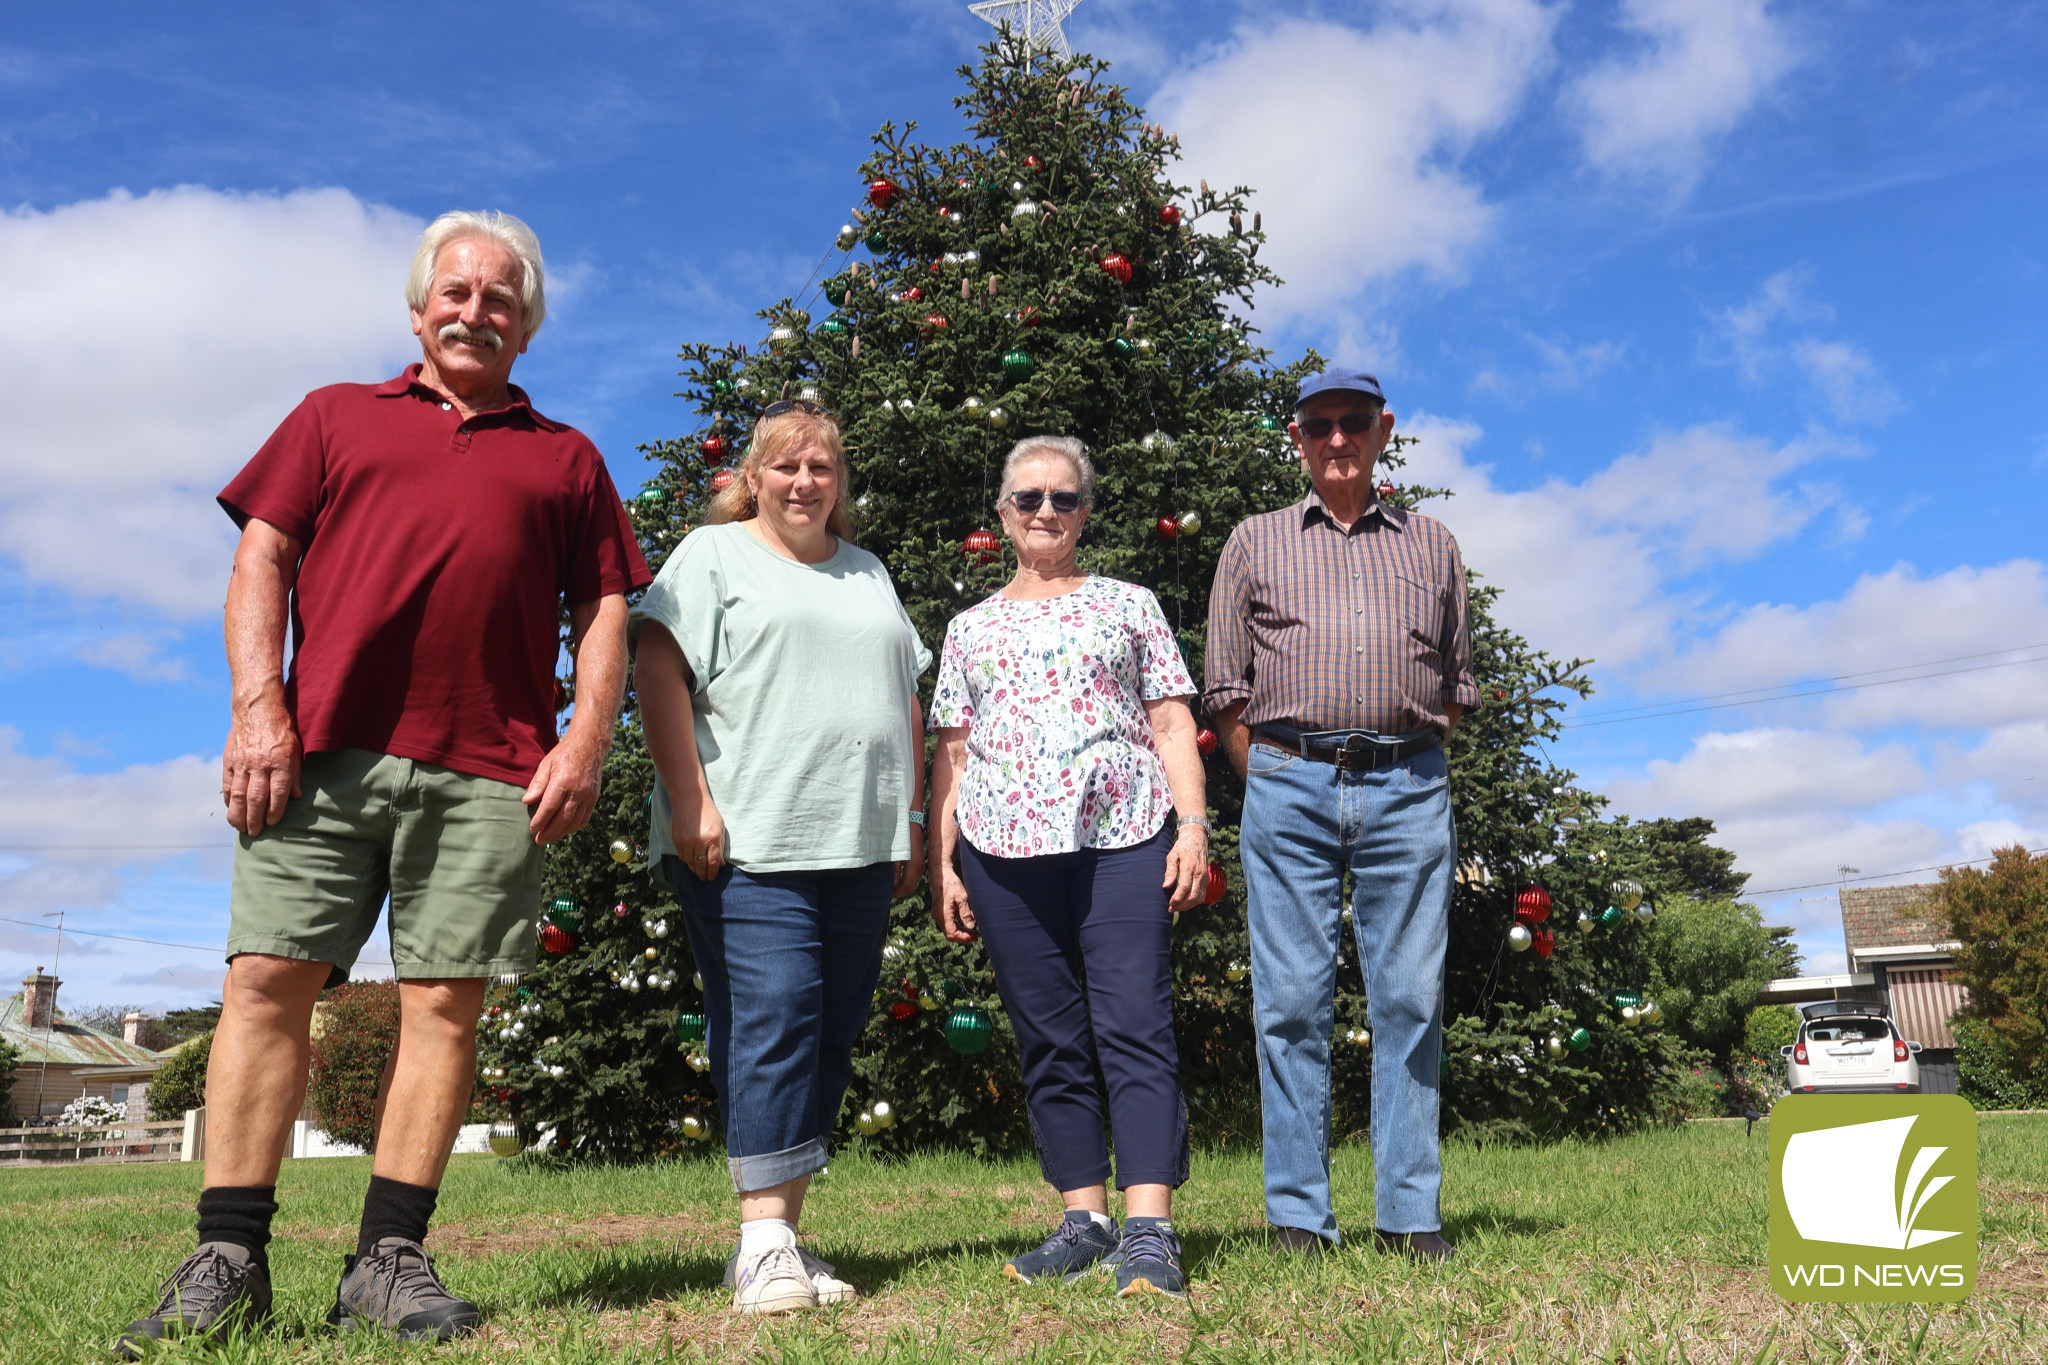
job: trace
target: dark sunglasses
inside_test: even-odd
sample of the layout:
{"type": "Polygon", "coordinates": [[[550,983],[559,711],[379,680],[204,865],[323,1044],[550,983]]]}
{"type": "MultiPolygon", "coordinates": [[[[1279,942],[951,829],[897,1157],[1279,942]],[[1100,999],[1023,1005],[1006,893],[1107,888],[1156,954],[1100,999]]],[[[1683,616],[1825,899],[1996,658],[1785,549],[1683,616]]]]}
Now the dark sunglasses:
{"type": "Polygon", "coordinates": [[[1314,417],[1299,419],[1297,424],[1303,435],[1312,440],[1322,440],[1327,438],[1334,428],[1340,427],[1348,435],[1361,435],[1377,426],[1380,421],[1380,413],[1349,412],[1337,419],[1325,417],[1314,417]]]}
{"type": "Polygon", "coordinates": [[[1063,490],[1056,490],[1049,493],[1035,489],[1017,489],[1011,493],[1010,500],[1020,513],[1028,516],[1036,514],[1048,499],[1057,515],[1069,515],[1080,507],[1080,496],[1078,492],[1063,490]]]}
{"type": "Polygon", "coordinates": [[[762,413],[763,419],[773,418],[794,411],[798,411],[811,415],[835,419],[837,415],[835,411],[819,403],[799,399],[778,401],[767,406],[762,413]]]}

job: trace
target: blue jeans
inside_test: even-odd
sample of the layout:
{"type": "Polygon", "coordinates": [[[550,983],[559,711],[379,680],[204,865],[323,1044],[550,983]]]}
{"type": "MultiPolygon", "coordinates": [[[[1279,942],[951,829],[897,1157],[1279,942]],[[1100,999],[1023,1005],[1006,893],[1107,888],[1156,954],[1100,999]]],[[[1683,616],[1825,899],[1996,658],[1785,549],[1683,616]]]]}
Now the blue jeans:
{"type": "Polygon", "coordinates": [[[701,881],[670,854],[662,862],[677,896],[704,989],[710,1073],[721,1102],[730,1169],[736,1192],[744,1193],[773,1187],[824,1168],[841,1103],[852,1078],[852,1048],[863,1030],[878,981],[894,876],[892,865],[752,875],[726,865],[712,882],[701,881]]]}
{"type": "Polygon", "coordinates": [[[1241,834],[1259,1051],[1268,1221],[1340,1240],[1330,1196],[1331,1039],[1345,869],[1352,872],[1354,931],[1366,978],[1373,1053],[1371,1126],[1377,1227],[1394,1233],[1439,1231],[1441,1170],[1438,1131],[1442,989],[1448,913],[1456,855],[1444,751],[1439,747],[1373,772],[1349,772],[1254,742],[1250,750],[1241,834]]]}

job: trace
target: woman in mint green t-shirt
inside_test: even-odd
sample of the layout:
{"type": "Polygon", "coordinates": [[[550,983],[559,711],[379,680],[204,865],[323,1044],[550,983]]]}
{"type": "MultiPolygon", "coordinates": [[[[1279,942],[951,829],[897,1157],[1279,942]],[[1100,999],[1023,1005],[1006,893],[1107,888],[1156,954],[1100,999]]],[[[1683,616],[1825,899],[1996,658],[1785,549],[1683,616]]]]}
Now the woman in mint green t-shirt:
{"type": "Polygon", "coordinates": [[[836,421],[813,403],[775,403],[756,426],[739,478],[714,501],[709,523],[684,537],[638,606],[636,685],[647,742],[658,773],[650,845],[676,892],[706,995],[707,1042],[741,1214],[741,1245],[728,1274],[739,1313],[774,1313],[851,1300],[856,1292],[796,1244],[795,1230],[809,1178],[826,1164],[829,1138],[852,1074],[851,1056],[876,986],[891,900],[915,887],[923,855],[922,726],[916,679],[931,664],[880,560],[852,544],[843,499],[848,476],[836,421]]]}

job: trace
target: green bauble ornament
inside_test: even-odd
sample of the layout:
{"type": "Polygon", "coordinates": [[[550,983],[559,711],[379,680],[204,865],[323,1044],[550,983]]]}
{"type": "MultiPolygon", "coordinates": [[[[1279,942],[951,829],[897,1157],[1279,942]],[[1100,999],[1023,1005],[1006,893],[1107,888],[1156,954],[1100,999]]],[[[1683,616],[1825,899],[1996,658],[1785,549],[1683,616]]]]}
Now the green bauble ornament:
{"type": "Polygon", "coordinates": [[[1618,1008],[1635,1006],[1641,1003],[1641,995],[1637,992],[1624,990],[1611,992],[1610,998],[1614,1006],[1618,1008]]]}
{"type": "Polygon", "coordinates": [[[825,299],[836,307],[844,307],[851,296],[851,281],[848,276],[836,275],[827,279],[820,288],[825,299]]]}
{"type": "Polygon", "coordinates": [[[836,337],[846,334],[849,330],[848,324],[842,320],[835,318],[831,318],[820,323],[816,330],[820,335],[836,337]]]}
{"type": "Polygon", "coordinates": [[[1610,905],[1603,909],[1598,918],[1599,923],[1606,926],[1612,926],[1622,920],[1624,913],[1618,906],[1610,905]]]}
{"type": "Polygon", "coordinates": [[[1128,357],[1134,354],[1136,349],[1134,341],[1126,336],[1119,336],[1112,339],[1110,345],[1114,353],[1120,357],[1128,357]]]}
{"type": "Polygon", "coordinates": [[[1021,349],[1014,349],[1004,353],[1000,361],[1003,377],[1008,381],[1014,383],[1022,382],[1030,377],[1035,370],[1037,361],[1030,353],[1021,349]]]}
{"type": "Polygon", "coordinates": [[[710,388],[713,394],[720,397],[730,396],[734,391],[733,382],[729,379],[721,377],[712,381],[710,388]]]}
{"type": "Polygon", "coordinates": [[[675,1035],[679,1041],[687,1044],[702,1041],[706,1034],[706,1021],[703,1013],[693,1012],[683,1012],[678,1014],[674,1026],[675,1035]]]}
{"type": "Polygon", "coordinates": [[[582,915],[579,903],[574,898],[566,896],[558,896],[549,903],[548,919],[558,927],[572,933],[579,932],[582,922],[582,915]]]}
{"type": "Polygon", "coordinates": [[[955,1051],[964,1055],[975,1055],[985,1051],[993,1039],[994,1023],[988,1012],[978,1006],[962,1006],[951,1011],[944,1024],[944,1034],[947,1044],[955,1051]]]}
{"type": "Polygon", "coordinates": [[[872,254],[880,254],[884,251],[885,244],[882,235],[879,231],[874,231],[867,234],[863,241],[872,254]]]}
{"type": "Polygon", "coordinates": [[[1278,432],[1284,429],[1284,424],[1278,419],[1268,414],[1261,414],[1256,421],[1262,430],[1269,432],[1278,432]]]}
{"type": "Polygon", "coordinates": [[[641,503],[650,506],[656,506],[665,501],[667,496],[664,490],[654,483],[643,486],[639,491],[638,498],[641,503]]]}
{"type": "Polygon", "coordinates": [[[1583,1053],[1589,1048],[1591,1041],[1590,1031],[1583,1027],[1579,1027],[1574,1029],[1565,1041],[1566,1048],[1573,1053],[1583,1053]]]}

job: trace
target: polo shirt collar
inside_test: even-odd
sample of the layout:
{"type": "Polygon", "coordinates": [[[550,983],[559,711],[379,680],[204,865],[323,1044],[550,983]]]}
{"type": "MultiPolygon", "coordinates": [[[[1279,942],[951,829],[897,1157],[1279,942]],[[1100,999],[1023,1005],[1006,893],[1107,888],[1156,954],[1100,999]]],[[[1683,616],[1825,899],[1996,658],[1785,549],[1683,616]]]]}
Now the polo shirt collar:
{"type": "MultiPolygon", "coordinates": [[[[1300,524],[1304,529],[1320,520],[1349,533],[1353,528],[1340,525],[1329,511],[1317,492],[1312,489],[1299,505],[1300,524]]],[[[1376,517],[1391,530],[1405,530],[1405,511],[1382,502],[1375,491],[1358,522],[1362,524],[1376,517]]]]}
{"type": "MultiPolygon", "coordinates": [[[[416,362],[394,377],[375,387],[372,392],[378,397],[401,397],[416,392],[437,402],[444,401],[441,395],[418,380],[423,366],[416,362]]],[[[568,430],[564,425],[546,417],[534,409],[526,392],[517,385],[508,385],[511,401],[503,407],[480,413],[479,417],[508,416],[522,412],[539,428],[552,432],[568,430]]]]}

